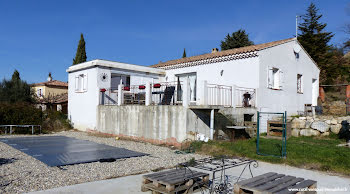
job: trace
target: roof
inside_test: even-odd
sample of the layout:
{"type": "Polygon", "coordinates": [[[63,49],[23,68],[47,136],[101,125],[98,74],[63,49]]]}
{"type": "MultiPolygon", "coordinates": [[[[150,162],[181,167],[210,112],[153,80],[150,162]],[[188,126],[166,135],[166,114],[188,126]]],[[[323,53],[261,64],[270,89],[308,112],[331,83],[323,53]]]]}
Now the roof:
{"type": "MultiPolygon", "coordinates": [[[[235,55],[249,53],[259,51],[267,48],[272,47],[289,42],[295,40],[295,38],[287,38],[289,39],[285,39],[277,41],[255,45],[243,47],[232,49],[211,53],[184,58],[173,60],[172,60],[165,62],[161,62],[157,64],[151,66],[151,67],[160,68],[164,68],[170,66],[172,66],[178,64],[191,62],[203,60],[216,58],[223,57],[231,55],[235,55]]],[[[255,55],[250,55],[253,56],[255,55]]]]}
{"type": "Polygon", "coordinates": [[[37,83],[32,84],[32,86],[47,86],[60,87],[64,87],[68,88],[68,83],[66,82],[64,82],[56,80],[51,80],[53,81],[49,81],[37,83]]]}
{"type": "Polygon", "coordinates": [[[50,95],[47,97],[40,99],[39,100],[40,103],[45,104],[50,103],[55,104],[59,104],[63,103],[68,102],[68,93],[65,93],[61,94],[52,96],[50,95]]]}
{"type": "Polygon", "coordinates": [[[149,73],[161,75],[165,75],[165,71],[161,69],[153,68],[145,66],[139,65],[129,64],[120,62],[104,60],[99,59],[95,59],[95,60],[90,61],[74,65],[71,66],[66,70],[68,73],[94,67],[99,66],[110,68],[121,69],[125,70],[136,71],[140,72],[149,73]]]}

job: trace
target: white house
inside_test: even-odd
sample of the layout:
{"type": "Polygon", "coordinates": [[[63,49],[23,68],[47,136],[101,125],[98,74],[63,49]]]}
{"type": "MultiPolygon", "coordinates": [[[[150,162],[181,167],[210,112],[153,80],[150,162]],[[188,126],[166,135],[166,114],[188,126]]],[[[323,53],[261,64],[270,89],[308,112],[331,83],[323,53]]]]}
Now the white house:
{"type": "MultiPolygon", "coordinates": [[[[165,70],[142,66],[110,61],[102,60],[97,59],[72,66],[67,69],[68,75],[68,101],[70,102],[68,105],[68,116],[75,128],[81,130],[88,130],[86,129],[94,130],[96,127],[96,111],[100,101],[100,89],[105,88],[111,91],[117,90],[117,89],[121,79],[124,85],[134,85],[148,81],[153,81],[157,82],[159,78],[165,75],[165,70]]],[[[113,100],[117,101],[117,97],[113,99],[111,99],[113,104],[113,100]]]]}
{"type": "Polygon", "coordinates": [[[164,62],[148,67],[102,60],[95,60],[72,66],[67,71],[69,75],[69,104],[68,111],[75,128],[82,130],[90,129],[95,130],[97,129],[97,114],[99,104],[117,105],[119,99],[119,105],[127,104],[161,105],[181,105],[192,108],[197,107],[206,108],[215,107],[229,112],[242,114],[247,113],[253,113],[257,111],[280,112],[287,111],[289,115],[298,114],[299,111],[304,111],[305,104],[317,105],[319,76],[320,70],[315,63],[295,38],[291,38],[272,42],[223,51],[213,49],[211,53],[164,62]],[[144,100],[134,100],[138,98],[144,100]]]}

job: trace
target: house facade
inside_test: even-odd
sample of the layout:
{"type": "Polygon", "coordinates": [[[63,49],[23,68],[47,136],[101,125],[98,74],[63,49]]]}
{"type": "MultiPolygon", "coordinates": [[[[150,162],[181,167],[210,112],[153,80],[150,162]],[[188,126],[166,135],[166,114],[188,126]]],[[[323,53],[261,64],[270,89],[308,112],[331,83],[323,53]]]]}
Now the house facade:
{"type": "Polygon", "coordinates": [[[56,80],[52,80],[51,74],[49,74],[48,81],[45,82],[35,83],[31,85],[32,91],[33,89],[38,100],[37,99],[37,107],[41,108],[43,110],[49,109],[63,112],[63,113],[67,114],[68,110],[68,84],[69,83],[56,80]]]}
{"type": "MultiPolygon", "coordinates": [[[[254,107],[261,111],[283,112],[286,111],[290,114],[297,114],[304,111],[304,105],[307,104],[317,105],[319,76],[320,71],[316,64],[297,41],[293,38],[257,45],[234,49],[197,56],[170,61],[151,66],[166,70],[166,74],[165,79],[175,81],[179,77],[191,75],[195,78],[189,81],[196,89],[196,103],[201,104],[206,103],[202,100],[205,96],[200,91],[204,81],[208,84],[213,84],[231,86],[237,90],[237,88],[244,88],[255,97],[254,107]],[[254,90],[254,94],[250,92],[254,90]]],[[[241,107],[243,102],[243,93],[238,96],[233,96],[232,107],[241,107]]]]}
{"type": "MultiPolygon", "coordinates": [[[[245,114],[255,115],[256,111],[273,112],[282,112],[287,111],[289,115],[298,114],[304,111],[305,104],[317,105],[319,76],[320,71],[316,64],[310,57],[295,38],[294,38],[218,52],[215,48],[211,53],[164,62],[147,67],[102,60],[95,60],[73,66],[68,69],[69,77],[69,116],[75,127],[81,130],[104,130],[101,128],[113,128],[113,124],[108,127],[103,121],[108,119],[109,113],[102,116],[99,112],[103,106],[120,105],[114,107],[124,107],[128,105],[138,106],[181,105],[186,108],[195,111],[195,109],[212,110],[211,116],[214,114],[214,109],[242,120],[245,114]]],[[[123,122],[116,117],[110,122],[123,122]]],[[[212,119],[210,119],[209,129],[213,129],[212,119]]],[[[132,132],[128,136],[136,136],[139,134],[132,132]]],[[[186,129],[184,133],[189,133],[193,129],[186,129]]],[[[162,137],[162,139],[170,138],[173,135],[162,137]]],[[[109,129],[109,133],[113,133],[113,129],[109,129]]],[[[179,143],[184,139],[178,139],[179,143]]],[[[186,134],[180,137],[185,138],[186,134]]]]}
{"type": "Polygon", "coordinates": [[[101,99],[101,89],[106,89],[109,95],[106,99],[110,104],[117,104],[117,94],[118,86],[120,83],[126,86],[141,84],[148,81],[153,82],[157,82],[161,77],[165,75],[165,71],[163,70],[142,66],[104,60],[94,60],[72,66],[67,70],[68,74],[68,98],[69,102],[68,109],[68,115],[74,127],[80,130],[92,130],[96,129],[97,123],[96,119],[97,113],[97,107],[100,103],[101,99]]]}

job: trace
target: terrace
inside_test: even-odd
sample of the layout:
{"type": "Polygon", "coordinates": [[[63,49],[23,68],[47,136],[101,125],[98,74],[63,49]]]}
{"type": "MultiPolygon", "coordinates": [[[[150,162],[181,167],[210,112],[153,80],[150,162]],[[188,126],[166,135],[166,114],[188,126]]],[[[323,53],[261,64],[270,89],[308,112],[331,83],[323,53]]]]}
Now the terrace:
{"type": "Polygon", "coordinates": [[[225,85],[212,84],[205,81],[199,84],[198,87],[191,85],[188,80],[183,81],[153,83],[147,82],[146,84],[136,85],[123,85],[121,82],[117,87],[105,88],[99,89],[99,105],[131,105],[135,104],[148,106],[153,105],[172,105],[177,106],[179,105],[187,107],[189,106],[194,107],[214,107],[212,106],[235,108],[255,108],[257,104],[256,99],[256,89],[254,88],[239,87],[234,85],[231,86],[225,85]]]}

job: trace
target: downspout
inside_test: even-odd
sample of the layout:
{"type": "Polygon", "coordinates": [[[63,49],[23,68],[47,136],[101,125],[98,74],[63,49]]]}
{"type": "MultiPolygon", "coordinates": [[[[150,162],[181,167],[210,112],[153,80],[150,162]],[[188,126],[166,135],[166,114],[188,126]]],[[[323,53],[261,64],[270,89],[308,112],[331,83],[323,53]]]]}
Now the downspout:
{"type": "Polygon", "coordinates": [[[214,128],[214,109],[211,110],[210,119],[210,140],[213,140],[214,128]]]}

